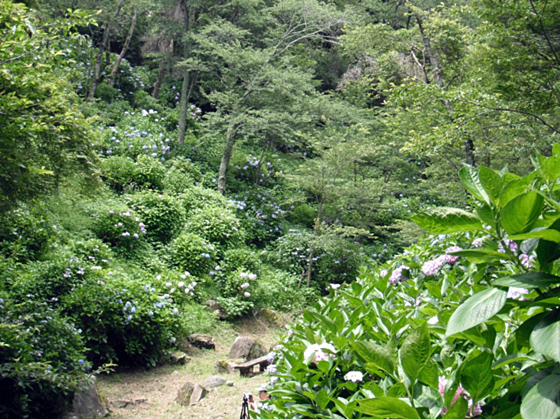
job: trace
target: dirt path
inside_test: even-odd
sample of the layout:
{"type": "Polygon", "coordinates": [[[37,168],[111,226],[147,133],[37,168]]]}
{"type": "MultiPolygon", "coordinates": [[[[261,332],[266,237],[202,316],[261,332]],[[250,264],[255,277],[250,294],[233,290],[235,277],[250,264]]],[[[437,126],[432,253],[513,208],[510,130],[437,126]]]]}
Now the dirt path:
{"type": "Polygon", "coordinates": [[[228,419],[239,419],[243,392],[255,393],[256,388],[270,380],[266,374],[248,378],[241,377],[238,375],[218,374],[234,382],[234,387],[222,386],[212,389],[208,395],[195,406],[183,407],[175,401],[178,390],[188,381],[202,384],[205,379],[214,374],[214,363],[218,360],[226,358],[235,338],[240,335],[251,336],[261,341],[268,348],[278,343],[280,334],[284,331],[277,329],[269,329],[256,319],[251,319],[217,330],[213,336],[216,347],[216,351],[202,351],[187,364],[178,366],[162,366],[154,369],[115,373],[99,377],[98,382],[101,393],[107,399],[111,413],[111,418],[118,419],[228,419]]]}

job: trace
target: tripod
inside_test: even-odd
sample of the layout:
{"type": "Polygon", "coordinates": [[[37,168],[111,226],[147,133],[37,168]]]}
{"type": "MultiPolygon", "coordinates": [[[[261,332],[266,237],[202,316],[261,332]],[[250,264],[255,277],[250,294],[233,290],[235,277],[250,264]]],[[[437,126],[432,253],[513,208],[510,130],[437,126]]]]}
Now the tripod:
{"type": "Polygon", "coordinates": [[[250,418],[249,413],[249,399],[246,394],[245,396],[244,394],[243,399],[242,408],[241,412],[240,419],[248,419],[250,418]]]}

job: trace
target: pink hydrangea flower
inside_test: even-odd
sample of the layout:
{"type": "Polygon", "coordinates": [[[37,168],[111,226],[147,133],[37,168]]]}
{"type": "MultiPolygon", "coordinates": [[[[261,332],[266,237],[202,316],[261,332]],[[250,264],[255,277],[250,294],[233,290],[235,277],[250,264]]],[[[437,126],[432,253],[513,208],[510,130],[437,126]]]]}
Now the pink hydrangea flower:
{"type": "Polygon", "coordinates": [[[392,273],[389,279],[389,280],[392,285],[396,285],[398,282],[402,282],[407,280],[410,278],[402,274],[403,270],[408,270],[409,272],[410,268],[408,266],[404,265],[395,269],[392,273]]]}
{"type": "Polygon", "coordinates": [[[427,276],[436,275],[444,264],[446,263],[448,255],[443,255],[434,260],[430,260],[424,263],[421,268],[422,272],[427,276]]]}
{"type": "Polygon", "coordinates": [[[454,264],[458,261],[460,257],[458,256],[450,255],[448,254],[454,252],[459,251],[464,249],[459,246],[450,246],[446,251],[446,263],[453,265],[454,264]]]}

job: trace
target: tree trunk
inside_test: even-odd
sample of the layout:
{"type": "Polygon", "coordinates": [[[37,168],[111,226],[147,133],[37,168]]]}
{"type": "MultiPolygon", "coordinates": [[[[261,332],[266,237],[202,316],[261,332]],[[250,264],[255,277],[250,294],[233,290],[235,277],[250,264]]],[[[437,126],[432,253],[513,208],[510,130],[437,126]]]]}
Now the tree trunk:
{"type": "Polygon", "coordinates": [[[230,123],[227,130],[226,139],[226,143],[223,155],[221,161],[219,169],[218,180],[218,191],[224,196],[226,189],[226,177],[230,161],[233,153],[233,149],[235,144],[235,140],[236,128],[233,123],[230,123]]]}
{"type": "MultiPolygon", "coordinates": [[[[104,31],[102,41],[97,55],[91,89],[88,96],[87,101],[92,101],[95,97],[96,90],[100,83],[101,77],[101,70],[103,54],[106,50],[109,38],[109,34],[111,29],[111,22],[109,21],[106,25],[104,31]]],[[[120,0],[113,16],[115,20],[118,16],[124,4],[124,0],[120,0]]]]}
{"type": "Polygon", "coordinates": [[[158,74],[157,79],[153,89],[152,96],[156,99],[160,98],[159,97],[160,91],[163,81],[165,72],[165,70],[163,63],[158,72],[158,74]]]}
{"type": "Polygon", "coordinates": [[[121,52],[118,56],[112,68],[109,78],[109,84],[112,88],[114,85],[116,72],[119,65],[127,51],[133,35],[137,21],[137,10],[135,7],[130,29],[124,44],[121,52]]]}
{"type": "MultiPolygon", "coordinates": [[[[181,107],[178,131],[178,144],[182,145],[184,143],[186,132],[186,123],[189,111],[188,106],[191,90],[191,82],[190,71],[185,66],[180,102],[181,107]]],[[[183,0],[183,4],[185,15],[185,34],[189,35],[192,24],[191,17],[192,19],[192,14],[189,8],[187,0],[183,0]]],[[[184,50],[184,58],[188,59],[190,55],[190,51],[187,38],[185,39],[184,50]]]]}
{"type": "MultiPolygon", "coordinates": [[[[433,68],[434,78],[437,86],[444,90],[444,85],[443,78],[437,57],[434,54],[431,48],[430,40],[426,35],[422,23],[422,19],[416,13],[416,18],[424,46],[433,68]]],[[[466,163],[474,166],[475,162],[474,148],[474,144],[471,137],[467,135],[464,140],[465,160],[466,163]]],[[[448,112],[449,119],[453,122],[454,120],[454,110],[450,101],[445,98],[443,102],[448,112]]]]}

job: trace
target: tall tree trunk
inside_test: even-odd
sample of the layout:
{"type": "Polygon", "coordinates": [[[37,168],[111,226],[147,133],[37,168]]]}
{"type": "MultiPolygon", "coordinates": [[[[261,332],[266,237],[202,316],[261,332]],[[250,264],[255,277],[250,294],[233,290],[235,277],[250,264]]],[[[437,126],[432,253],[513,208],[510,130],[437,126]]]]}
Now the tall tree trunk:
{"type": "MultiPolygon", "coordinates": [[[[425,33],[423,26],[422,18],[417,14],[415,15],[426,52],[432,65],[432,70],[434,75],[434,79],[437,86],[444,90],[444,85],[442,73],[437,58],[433,52],[429,39],[425,33]]],[[[464,135],[465,162],[470,165],[474,166],[475,162],[474,148],[474,144],[471,137],[467,135],[464,135]]],[[[454,120],[454,109],[450,101],[445,98],[443,102],[448,112],[449,119],[453,122],[454,120]]]]}
{"type": "MultiPolygon", "coordinates": [[[[111,29],[111,20],[106,25],[104,31],[102,40],[96,59],[92,85],[87,101],[90,101],[94,99],[97,88],[99,86],[101,77],[101,70],[103,54],[106,50],[109,38],[109,34],[111,29]]],[[[120,0],[115,11],[113,17],[115,19],[117,18],[124,4],[124,0],[120,0]]]]}
{"type": "Polygon", "coordinates": [[[137,21],[137,10],[135,7],[130,28],[126,39],[120,54],[118,55],[116,60],[112,68],[111,72],[109,76],[109,85],[113,88],[115,80],[115,75],[117,71],[119,65],[127,51],[131,41],[131,39],[134,33],[135,28],[137,21]]]}
{"type": "MultiPolygon", "coordinates": [[[[188,106],[191,90],[191,80],[190,71],[185,67],[182,86],[180,102],[181,109],[180,114],[178,132],[178,144],[182,145],[184,143],[186,132],[186,123],[189,111],[188,106]]],[[[185,34],[189,35],[192,25],[192,13],[188,4],[188,0],[183,0],[183,5],[185,16],[185,34]]],[[[190,47],[187,39],[185,39],[184,50],[184,58],[188,59],[190,55],[190,47]]]]}
{"type": "Polygon", "coordinates": [[[233,123],[230,123],[227,130],[226,139],[226,143],[223,155],[221,161],[219,169],[218,180],[218,191],[224,196],[226,189],[226,178],[229,165],[233,152],[233,149],[235,144],[236,128],[233,123]]]}
{"type": "Polygon", "coordinates": [[[158,72],[157,79],[153,89],[152,96],[156,99],[160,98],[159,97],[160,91],[163,81],[165,73],[165,71],[164,64],[161,64],[161,66],[158,72]]]}

